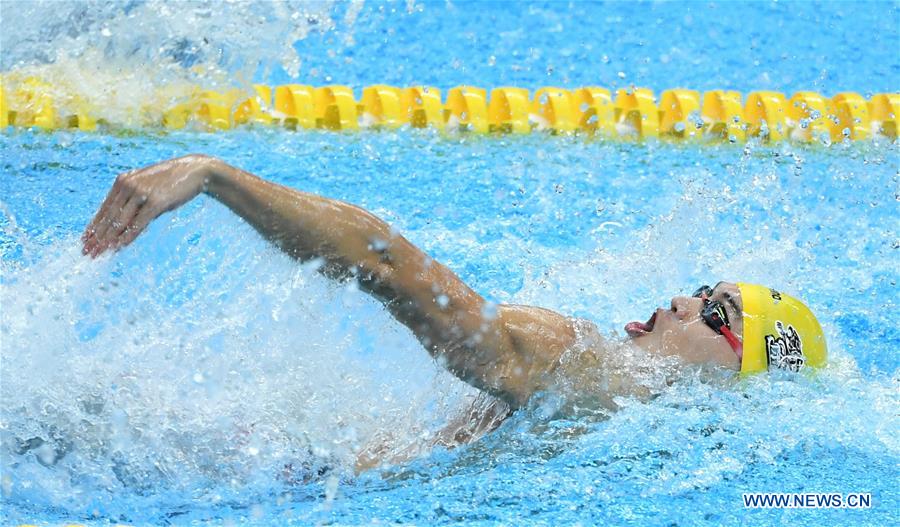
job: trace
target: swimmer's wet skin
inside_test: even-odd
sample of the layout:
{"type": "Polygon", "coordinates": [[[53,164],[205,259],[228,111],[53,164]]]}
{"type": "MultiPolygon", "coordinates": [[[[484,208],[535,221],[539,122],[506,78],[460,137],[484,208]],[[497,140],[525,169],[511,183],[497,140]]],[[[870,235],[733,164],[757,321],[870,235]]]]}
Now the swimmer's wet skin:
{"type": "MultiPolygon", "coordinates": [[[[776,290],[750,284],[721,282],[712,288],[702,286],[693,297],[673,297],[670,309],[658,309],[646,323],[632,322],[624,327],[630,338],[628,343],[606,341],[591,323],[538,307],[517,305],[492,306],[443,265],[435,261],[376,216],[356,206],[275,184],[206,155],[190,155],[121,174],[83,235],[83,252],[93,257],[130,244],[159,214],[176,209],[202,192],[222,202],[283,251],[302,262],[316,258],[323,260],[321,271],[328,277],[340,280],[356,278],[362,289],[380,300],[397,320],[408,327],[431,355],[461,380],[505,402],[512,409],[523,406],[534,393],[552,389],[563,354],[580,342],[590,342],[588,353],[596,365],[625,345],[633,345],[652,355],[674,357],[683,364],[753,373],[778,368],[794,371],[824,365],[826,358],[825,338],[815,317],[802,302],[776,290]]],[[[636,395],[642,392],[623,374],[594,399],[614,410],[613,398],[618,395],[636,395]]],[[[465,437],[478,438],[477,429],[465,437]]],[[[586,390],[602,390],[592,383],[586,390]]],[[[498,419],[486,419],[495,427],[498,419]]]]}

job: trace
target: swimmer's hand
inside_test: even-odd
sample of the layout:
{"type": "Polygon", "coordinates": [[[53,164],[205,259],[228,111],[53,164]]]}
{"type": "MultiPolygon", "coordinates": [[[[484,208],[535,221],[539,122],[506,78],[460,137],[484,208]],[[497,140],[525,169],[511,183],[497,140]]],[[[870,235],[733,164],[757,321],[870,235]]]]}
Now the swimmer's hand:
{"type": "Polygon", "coordinates": [[[82,235],[83,253],[95,258],[108,249],[116,250],[129,244],[142,232],[153,219],[186,203],[203,191],[210,172],[209,166],[212,158],[200,155],[190,155],[120,174],[98,211],[82,235]]]}
{"type": "Polygon", "coordinates": [[[207,156],[188,156],[120,175],[84,236],[84,252],[93,256],[131,243],[156,216],[184,204],[202,191],[232,210],[275,246],[299,261],[319,260],[320,273],[337,280],[356,280],[361,289],[381,301],[397,320],[408,327],[436,360],[460,379],[506,402],[512,409],[523,405],[534,392],[546,389],[564,351],[577,340],[575,321],[555,312],[531,306],[492,305],[445,266],[435,261],[380,218],[354,205],[280,185],[207,156]]]}

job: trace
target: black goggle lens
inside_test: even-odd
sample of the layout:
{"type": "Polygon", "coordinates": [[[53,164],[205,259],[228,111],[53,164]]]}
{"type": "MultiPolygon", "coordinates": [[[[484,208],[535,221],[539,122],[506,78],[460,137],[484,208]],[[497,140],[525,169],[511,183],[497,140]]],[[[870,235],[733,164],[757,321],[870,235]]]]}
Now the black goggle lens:
{"type": "Polygon", "coordinates": [[[704,306],[700,313],[703,320],[715,331],[720,335],[722,326],[730,328],[728,317],[723,304],[718,301],[710,301],[709,298],[712,295],[713,289],[707,285],[703,285],[694,292],[693,297],[698,298],[702,298],[704,302],[704,306]]]}
{"type": "Polygon", "coordinates": [[[696,298],[701,298],[704,296],[708,297],[712,295],[713,289],[707,285],[703,285],[694,292],[692,296],[696,298]]]}

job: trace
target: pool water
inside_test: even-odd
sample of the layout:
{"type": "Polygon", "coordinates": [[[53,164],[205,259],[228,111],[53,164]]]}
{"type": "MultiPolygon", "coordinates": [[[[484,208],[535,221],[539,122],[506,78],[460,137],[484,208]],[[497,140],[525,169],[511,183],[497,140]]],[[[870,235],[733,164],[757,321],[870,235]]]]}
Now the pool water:
{"type": "MultiPolygon", "coordinates": [[[[3,523],[306,525],[384,523],[428,524],[891,525],[900,521],[898,409],[898,221],[900,153],[896,143],[697,145],[600,141],[558,136],[496,137],[448,136],[425,130],[354,134],[247,129],[220,134],[195,132],[92,134],[12,130],[2,134],[0,300],[2,307],[0,456],[3,523]],[[777,373],[732,384],[685,378],[648,403],[624,400],[616,414],[557,415],[544,398],[512,415],[496,432],[467,447],[426,451],[408,464],[352,475],[354,451],[377,440],[396,450],[413,447],[471,404],[478,394],[436,366],[409,332],[351,284],[334,284],[275,250],[226,208],[205,197],[159,219],[130,248],[94,261],[81,257],[78,237],[119,172],[189,152],[204,152],[283,184],[361,205],[373,211],[491,300],[538,305],[592,320],[609,336],[620,336],[623,325],[703,283],[737,279],[777,286],[806,300],[819,315],[829,343],[830,365],[815,377],[777,373]],[[744,492],[869,492],[871,510],[768,510],[743,508],[744,492]]],[[[895,91],[898,75],[897,3],[873,4],[844,13],[844,4],[530,4],[515,10],[504,4],[454,2],[322,7],[335,22],[330,31],[313,30],[295,44],[310,82],[371,82],[542,86],[548,84],[709,88],[895,91]],[[853,43],[874,32],[884,39],[865,48],[853,43]],[[488,20],[499,38],[478,30],[488,20]]],[[[287,74],[275,68],[265,73],[276,84],[287,74]]]]}

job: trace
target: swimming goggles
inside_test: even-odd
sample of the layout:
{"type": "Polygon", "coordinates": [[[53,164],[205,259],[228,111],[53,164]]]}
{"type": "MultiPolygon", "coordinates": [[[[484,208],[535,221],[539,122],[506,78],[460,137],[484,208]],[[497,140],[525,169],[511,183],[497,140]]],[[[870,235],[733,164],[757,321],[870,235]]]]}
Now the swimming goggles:
{"type": "Polygon", "coordinates": [[[713,294],[713,289],[707,285],[703,285],[694,292],[692,296],[700,299],[704,302],[700,314],[705,323],[717,333],[723,336],[740,359],[743,356],[742,343],[731,330],[728,316],[723,304],[718,301],[712,301],[708,298],[713,294]]]}

